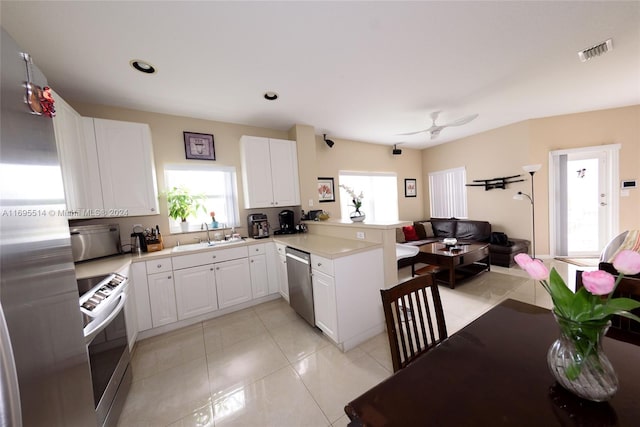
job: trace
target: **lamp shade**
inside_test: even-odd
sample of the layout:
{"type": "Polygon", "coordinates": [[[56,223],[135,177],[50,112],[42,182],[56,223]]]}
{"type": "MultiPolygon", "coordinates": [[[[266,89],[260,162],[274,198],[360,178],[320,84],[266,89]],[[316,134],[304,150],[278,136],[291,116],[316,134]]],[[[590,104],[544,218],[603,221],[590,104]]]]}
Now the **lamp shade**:
{"type": "Polygon", "coordinates": [[[531,173],[538,171],[541,167],[541,164],[534,164],[530,165],[526,165],[522,167],[524,171],[531,173]]]}

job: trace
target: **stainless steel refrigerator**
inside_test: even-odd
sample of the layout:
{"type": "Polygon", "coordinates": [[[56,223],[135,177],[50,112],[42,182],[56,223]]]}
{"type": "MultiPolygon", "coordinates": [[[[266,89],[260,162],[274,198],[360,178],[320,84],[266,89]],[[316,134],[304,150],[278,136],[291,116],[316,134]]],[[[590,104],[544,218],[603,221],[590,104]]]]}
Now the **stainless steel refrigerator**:
{"type": "Polygon", "coordinates": [[[28,67],[17,44],[3,28],[1,35],[0,138],[0,302],[6,323],[0,317],[0,426],[96,426],[96,419],[87,350],[85,343],[67,219],[64,214],[65,204],[61,173],[57,153],[52,120],[44,114],[35,114],[27,103],[27,70],[33,84],[44,87],[47,80],[35,66],[28,67]]]}

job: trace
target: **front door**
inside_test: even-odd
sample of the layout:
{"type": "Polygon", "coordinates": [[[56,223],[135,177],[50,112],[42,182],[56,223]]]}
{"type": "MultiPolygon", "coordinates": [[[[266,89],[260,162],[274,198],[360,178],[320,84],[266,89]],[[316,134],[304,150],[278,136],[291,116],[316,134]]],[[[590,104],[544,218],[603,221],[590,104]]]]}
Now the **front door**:
{"type": "Polygon", "coordinates": [[[550,182],[552,186],[550,205],[552,212],[550,229],[553,255],[562,256],[598,256],[617,230],[617,187],[613,186],[617,179],[618,153],[619,145],[555,151],[551,153],[551,166],[552,176],[550,182]]]}

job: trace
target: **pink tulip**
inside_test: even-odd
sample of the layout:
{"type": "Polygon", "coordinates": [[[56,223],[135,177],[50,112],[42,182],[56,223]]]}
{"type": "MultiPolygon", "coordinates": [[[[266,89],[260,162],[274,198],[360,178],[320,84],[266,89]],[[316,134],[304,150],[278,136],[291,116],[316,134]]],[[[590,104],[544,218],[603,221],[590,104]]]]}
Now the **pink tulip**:
{"type": "Polygon", "coordinates": [[[629,250],[622,250],[616,257],[613,262],[614,268],[619,272],[626,275],[634,275],[640,273],[640,253],[635,251],[629,250]]]}
{"type": "Polygon", "coordinates": [[[612,292],[615,286],[615,280],[614,276],[607,272],[600,270],[594,271],[586,271],[582,273],[582,278],[584,286],[588,291],[594,295],[607,295],[612,292]]]}
{"type": "Polygon", "coordinates": [[[524,270],[524,266],[533,261],[532,260],[532,259],[528,254],[522,253],[515,255],[514,259],[519,266],[524,270]]]}
{"type": "Polygon", "coordinates": [[[549,278],[549,271],[539,259],[533,259],[526,254],[519,254],[514,257],[514,259],[519,266],[529,274],[532,279],[541,281],[549,278]]]}

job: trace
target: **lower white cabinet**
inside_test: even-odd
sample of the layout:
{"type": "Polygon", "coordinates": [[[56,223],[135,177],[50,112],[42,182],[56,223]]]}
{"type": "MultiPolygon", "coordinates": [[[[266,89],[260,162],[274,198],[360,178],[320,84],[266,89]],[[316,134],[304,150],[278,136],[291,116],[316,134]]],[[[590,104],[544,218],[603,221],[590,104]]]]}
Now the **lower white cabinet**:
{"type": "Polygon", "coordinates": [[[181,320],[214,311],[218,308],[215,274],[213,264],[174,271],[175,289],[177,314],[178,320],[181,320]]]}
{"type": "Polygon", "coordinates": [[[249,262],[247,258],[243,258],[214,264],[215,272],[215,277],[218,295],[218,305],[220,309],[228,307],[248,301],[252,299],[250,270],[249,266],[249,262]]]}
{"type": "Polygon", "coordinates": [[[249,257],[249,262],[252,292],[253,298],[257,298],[265,296],[269,293],[269,286],[267,268],[266,255],[258,255],[249,257]]]}
{"type": "Polygon", "coordinates": [[[286,261],[286,252],[285,250],[286,246],[281,244],[276,243],[276,248],[278,268],[278,279],[279,291],[282,297],[289,302],[288,277],[286,261]]]}
{"type": "Polygon", "coordinates": [[[345,352],[384,330],[384,318],[381,304],[380,289],[384,286],[383,262],[382,249],[379,248],[346,256],[329,259],[311,254],[312,274],[312,283],[314,295],[314,307],[317,326],[345,352]]]}
{"type": "Polygon", "coordinates": [[[175,289],[173,276],[173,272],[163,272],[148,275],[147,278],[149,293],[149,299],[151,311],[152,326],[156,327],[169,324],[177,321],[177,315],[175,289]]]}
{"type": "Polygon", "coordinates": [[[336,295],[335,288],[335,281],[333,277],[313,268],[312,273],[312,280],[314,307],[316,326],[332,339],[338,343],[337,322],[336,295]]]}

